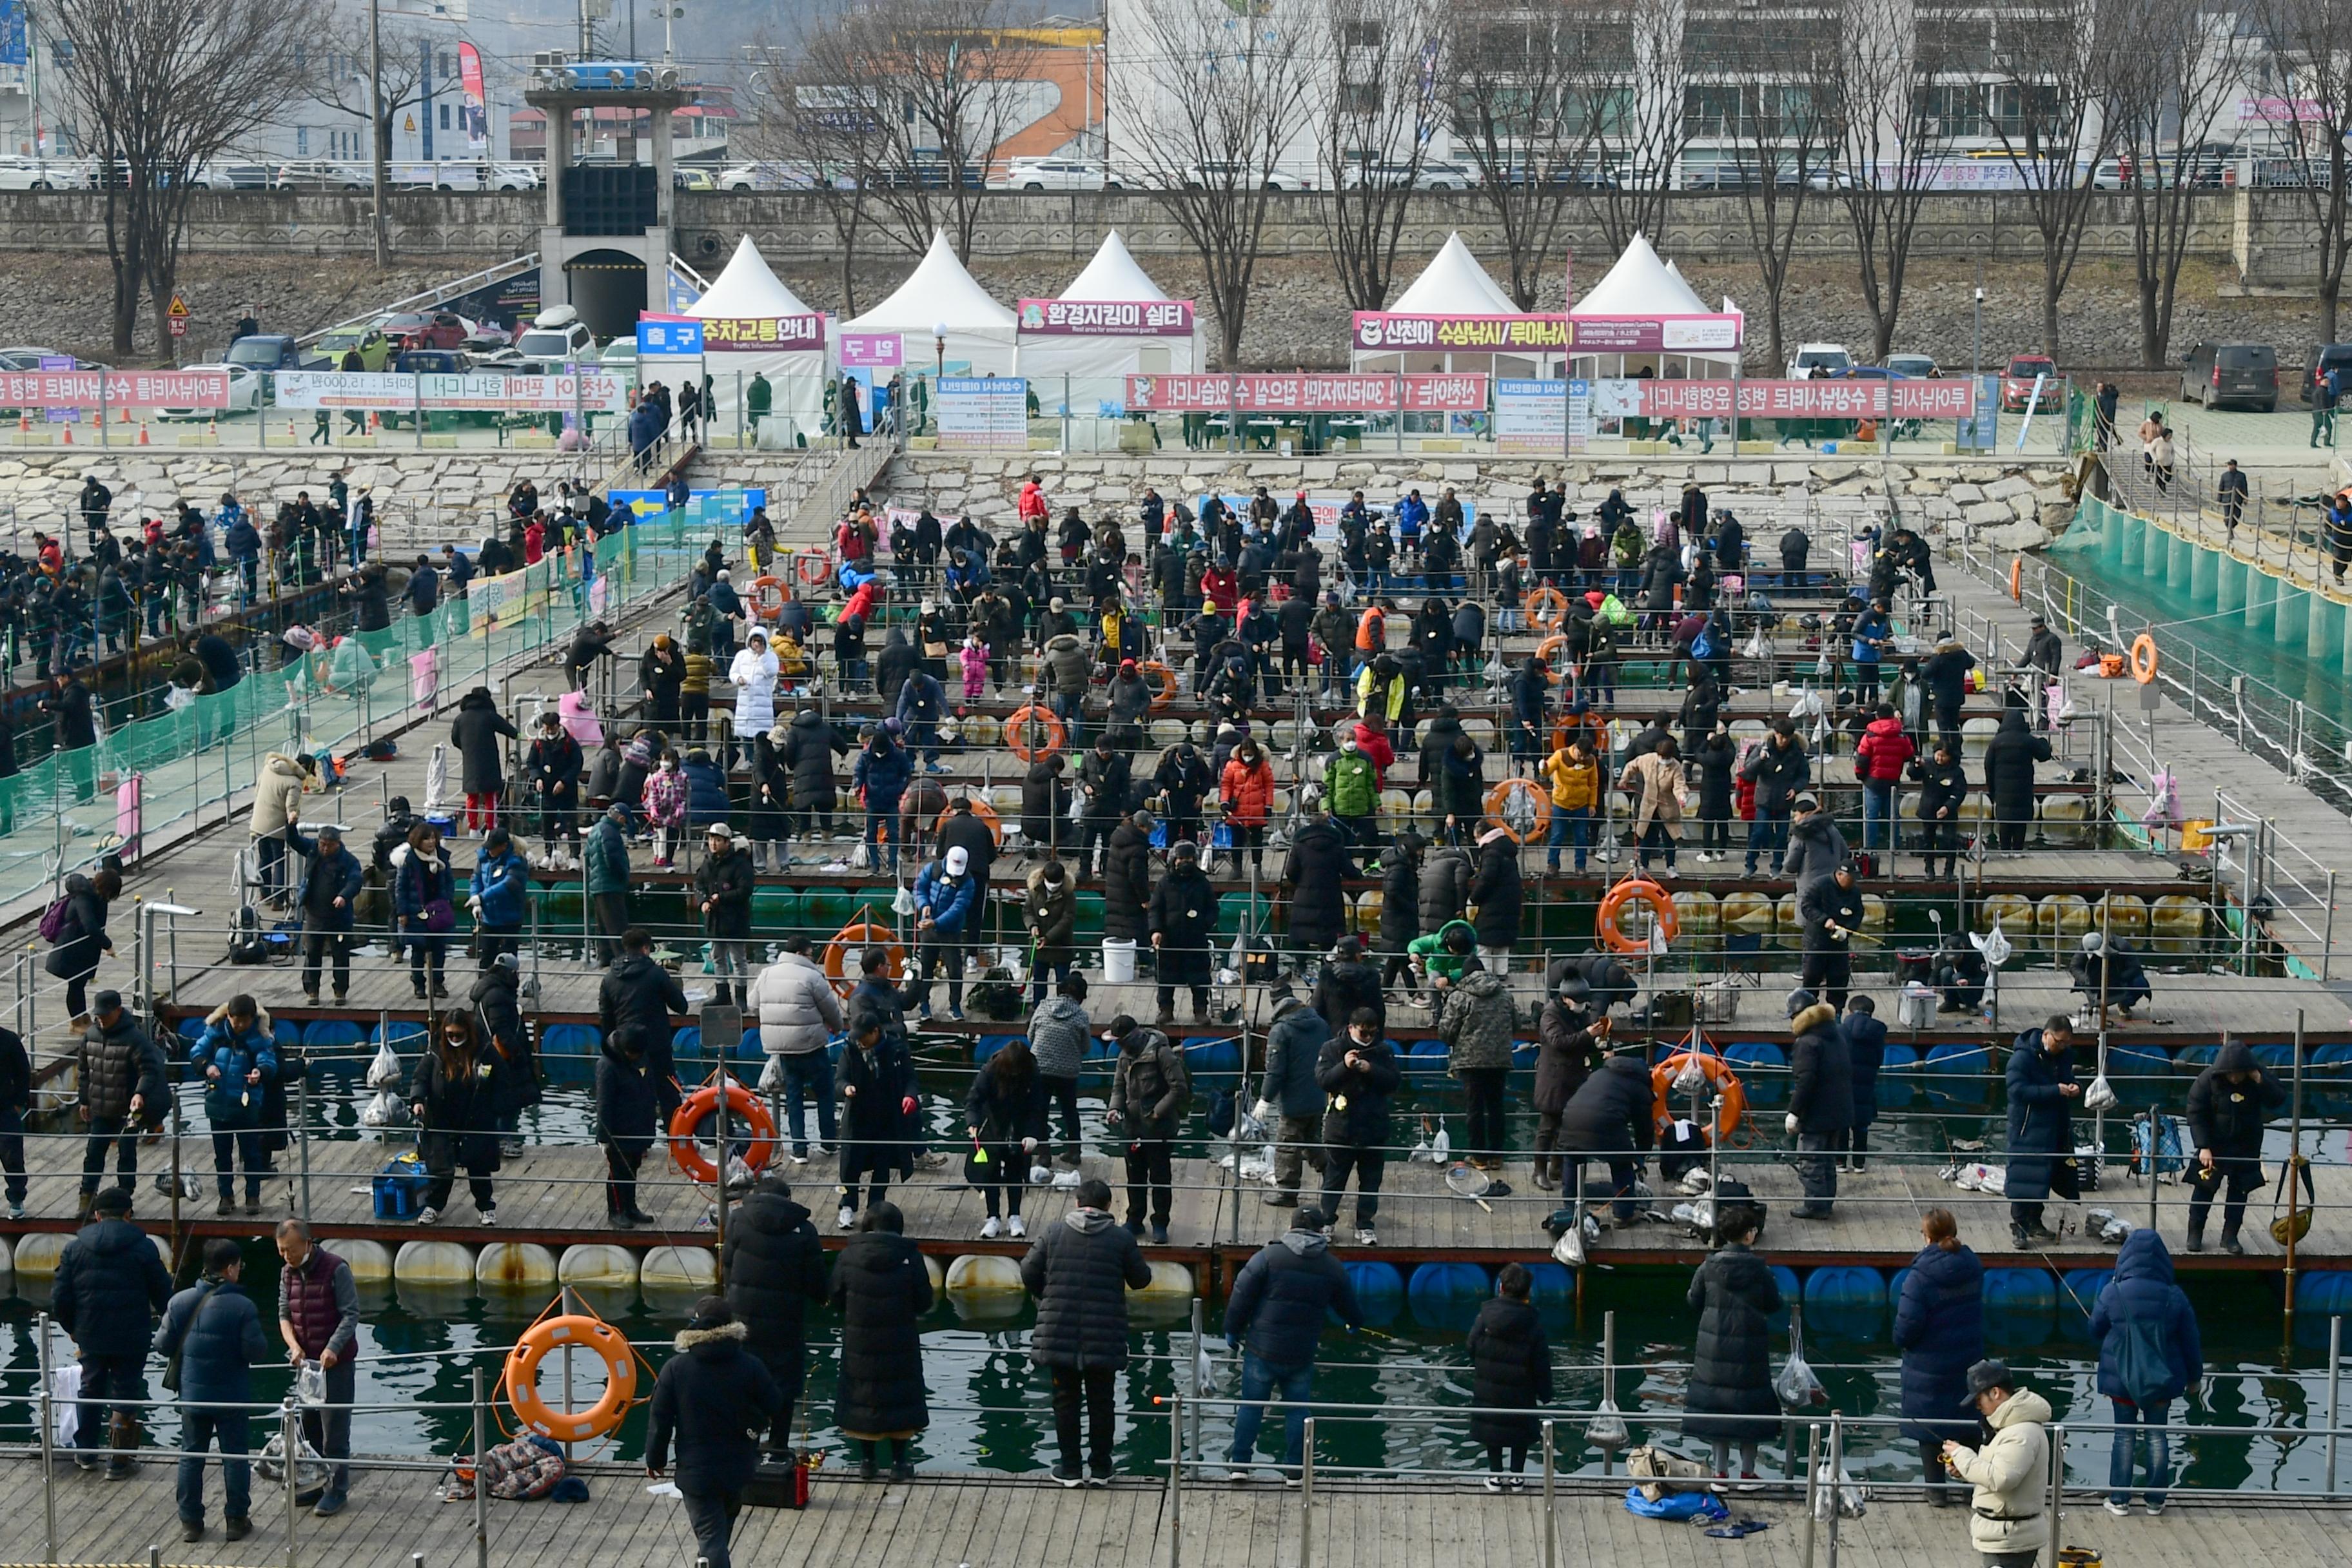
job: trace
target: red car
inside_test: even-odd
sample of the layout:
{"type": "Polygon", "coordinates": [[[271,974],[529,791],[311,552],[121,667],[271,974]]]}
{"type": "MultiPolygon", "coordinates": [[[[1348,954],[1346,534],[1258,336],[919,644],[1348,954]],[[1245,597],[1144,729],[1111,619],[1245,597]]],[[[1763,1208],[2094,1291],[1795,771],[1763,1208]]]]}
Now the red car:
{"type": "Polygon", "coordinates": [[[471,335],[475,328],[465,318],[449,311],[417,312],[397,314],[382,322],[381,329],[398,349],[425,349],[457,350],[471,335]]]}
{"type": "Polygon", "coordinates": [[[2037,377],[2043,382],[2041,402],[2049,405],[2048,411],[2055,411],[2060,405],[2061,393],[2058,372],[2053,359],[2047,355],[2025,354],[2012,357],[2003,375],[2000,391],[2000,409],[2004,412],[2026,412],[2034,401],[2034,389],[2037,377]]]}

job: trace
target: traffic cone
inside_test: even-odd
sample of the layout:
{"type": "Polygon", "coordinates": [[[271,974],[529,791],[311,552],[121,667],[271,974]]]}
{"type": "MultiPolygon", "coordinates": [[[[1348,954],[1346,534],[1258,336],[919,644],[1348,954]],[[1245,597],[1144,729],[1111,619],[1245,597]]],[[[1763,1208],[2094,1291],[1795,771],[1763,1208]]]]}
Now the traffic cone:
{"type": "Polygon", "coordinates": [[[29,435],[31,427],[31,424],[28,413],[20,409],[18,428],[21,435],[29,435]]]}
{"type": "Polygon", "coordinates": [[[68,423],[62,426],[63,437],[62,444],[68,446],[73,445],[73,426],[68,423]]]}
{"type": "Polygon", "coordinates": [[[217,444],[219,438],[218,434],[217,418],[215,416],[208,420],[208,429],[209,438],[212,443],[217,444]]]}
{"type": "Polygon", "coordinates": [[[381,432],[381,410],[371,409],[368,414],[367,428],[371,436],[381,432]]]}
{"type": "Polygon", "coordinates": [[[299,436],[297,422],[289,417],[287,433],[289,441],[299,440],[299,436]]]}
{"type": "Polygon", "coordinates": [[[149,427],[146,423],[142,422],[139,426],[137,444],[143,447],[151,445],[149,427]]]}
{"type": "Polygon", "coordinates": [[[130,408],[127,405],[120,407],[118,422],[127,424],[131,422],[131,413],[130,408]]]}

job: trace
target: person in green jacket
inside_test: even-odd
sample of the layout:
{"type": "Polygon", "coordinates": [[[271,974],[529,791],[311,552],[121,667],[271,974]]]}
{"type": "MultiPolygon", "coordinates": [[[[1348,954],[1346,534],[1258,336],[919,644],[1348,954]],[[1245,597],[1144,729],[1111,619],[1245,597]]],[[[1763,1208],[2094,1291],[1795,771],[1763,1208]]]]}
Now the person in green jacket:
{"type": "Polygon", "coordinates": [[[1379,801],[1376,773],[1370,760],[1363,755],[1351,731],[1342,733],[1339,751],[1328,763],[1324,780],[1326,798],[1331,816],[1350,845],[1368,846],[1379,842],[1376,817],[1379,801]]]}
{"type": "Polygon", "coordinates": [[[761,421],[771,413],[772,406],[772,388],[762,374],[755,372],[745,392],[745,409],[749,431],[754,446],[758,444],[761,421]]]}
{"type": "MultiPolygon", "coordinates": [[[[1473,954],[1475,943],[1475,930],[1465,921],[1453,920],[1434,932],[1414,938],[1407,946],[1408,955],[1432,985],[1444,984],[1449,986],[1459,980],[1464,971],[1464,960],[1473,954]]],[[[1433,1000],[1432,1006],[1442,1011],[1443,1002],[1433,1000]]]]}
{"type": "Polygon", "coordinates": [[[607,967],[621,957],[620,936],[631,925],[628,901],[631,870],[625,831],[629,814],[628,806],[617,802],[610,805],[586,837],[583,860],[585,894],[597,920],[599,958],[607,967]]]}

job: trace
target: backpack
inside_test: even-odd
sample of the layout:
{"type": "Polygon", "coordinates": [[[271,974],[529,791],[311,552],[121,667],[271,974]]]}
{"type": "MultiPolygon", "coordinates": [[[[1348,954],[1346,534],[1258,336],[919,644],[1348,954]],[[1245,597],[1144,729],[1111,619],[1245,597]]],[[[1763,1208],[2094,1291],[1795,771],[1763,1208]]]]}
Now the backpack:
{"type": "Polygon", "coordinates": [[[38,934],[43,941],[54,944],[66,940],[71,923],[69,897],[61,896],[53,902],[45,912],[38,924],[38,934]]]}
{"type": "Polygon", "coordinates": [[[2147,1319],[2127,1317],[2116,1320],[2113,1342],[2115,1365],[2126,1397],[2137,1405],[2147,1406],[2170,1399],[2175,1376],[2168,1352],[2167,1331],[2162,1324],[2147,1319]]]}
{"type": "Polygon", "coordinates": [[[268,958],[268,943],[262,931],[259,910],[256,904],[247,903],[240,907],[233,920],[227,951],[228,963],[238,964],[265,963],[268,958]]]}
{"type": "Polygon", "coordinates": [[[1700,630],[1691,645],[1691,657],[1696,659],[1706,660],[1714,658],[1717,650],[1712,624],[1700,630]]]}

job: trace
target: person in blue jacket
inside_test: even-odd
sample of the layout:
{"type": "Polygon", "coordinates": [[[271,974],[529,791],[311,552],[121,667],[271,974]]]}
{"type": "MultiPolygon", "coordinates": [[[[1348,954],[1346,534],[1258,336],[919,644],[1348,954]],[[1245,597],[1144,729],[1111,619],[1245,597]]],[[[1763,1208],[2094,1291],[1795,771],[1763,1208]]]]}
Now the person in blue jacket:
{"type": "Polygon", "coordinates": [[[241,1152],[246,1173],[247,1215],[260,1214],[262,1180],[273,1171],[269,1150],[262,1131],[264,1103],[278,1066],[274,1040],[253,996],[239,993],[208,1020],[205,1031],[190,1051],[190,1067],[205,1084],[205,1108],[212,1137],[219,1197],[217,1213],[224,1217],[234,1212],[235,1181],[234,1157],[241,1152]]]}
{"type": "Polygon", "coordinates": [[[2169,1445],[2166,1427],[2170,1404],[2200,1382],[2202,1373],[2200,1333],[2194,1309],[2175,1280],[2173,1261],[2160,1234],[2153,1228],[2135,1229],[2123,1242],[2111,1279],[2103,1289],[2090,1318],[2091,1336],[2099,1348],[2097,1391],[2110,1399],[2116,1430],[2112,1433],[2107,1513],[2126,1516],[2142,1436],[2147,1448],[2146,1507],[2151,1517],[2164,1510],[2170,1468],[2169,1445]]]}
{"type": "Polygon", "coordinates": [[[930,1017],[929,997],[932,976],[943,965],[949,975],[949,1015],[961,1020],[965,955],[980,897],[977,881],[970,873],[968,850],[959,846],[946,848],[939,858],[926,865],[917,878],[912,893],[916,928],[914,958],[917,977],[910,990],[910,1001],[919,1019],[930,1017]]]}
{"type": "Polygon", "coordinates": [[[1875,1085],[1884,1062],[1887,1026],[1874,1017],[1874,1001],[1867,994],[1852,994],[1839,1026],[1849,1054],[1853,1107],[1848,1131],[1839,1137],[1837,1147],[1845,1152],[1844,1169],[1857,1173],[1865,1169],[1868,1130],[1874,1119],[1876,1106],[1875,1085]]]}
{"type": "Polygon", "coordinates": [[[2043,1223],[2043,1206],[2060,1179],[2062,1163],[2072,1171],[2072,1106],[2082,1096],[2072,1057],[2074,1039],[2071,1017],[2053,1014],[2041,1028],[2023,1031],[2014,1041],[2006,1071],[2008,1153],[2004,1188],[2011,1204],[2012,1245],[2022,1251],[2037,1241],[2056,1240],[2056,1233],[2043,1223]]]}
{"type": "Polygon", "coordinates": [[[1851,655],[1856,668],[1855,689],[1856,702],[1865,710],[1874,710],[1878,700],[1881,668],[1885,649],[1893,637],[1892,617],[1886,601],[1874,599],[1855,619],[1851,629],[1851,655]]]}
{"type": "Polygon", "coordinates": [[[889,719],[869,740],[853,767],[852,788],[864,801],[866,812],[865,843],[869,868],[879,869],[882,853],[881,841],[884,826],[889,826],[888,870],[895,879],[899,864],[899,845],[896,826],[900,802],[912,775],[912,761],[896,739],[900,721],[889,719]]]}
{"type": "Polygon", "coordinates": [[[904,679],[897,697],[893,716],[902,727],[909,751],[922,752],[925,772],[935,774],[946,772],[939,761],[939,725],[949,714],[945,691],[939,679],[919,666],[904,679]]]}
{"type": "Polygon", "coordinates": [[[257,1306],[241,1288],[242,1257],[237,1241],[221,1236],[205,1243],[202,1279],[170,1299],[154,1348],[168,1359],[177,1359],[182,1429],[175,1498],[184,1542],[198,1542],[204,1533],[203,1484],[205,1453],[216,1438],[223,1459],[225,1537],[232,1542],[250,1534],[249,1413],[243,1407],[251,1403],[250,1368],[273,1359],[257,1306]]]}
{"type": "Polygon", "coordinates": [[[1421,552],[1423,531],[1430,516],[1428,505],[1415,488],[1395,504],[1393,514],[1397,526],[1399,547],[1402,553],[1417,559],[1421,552]]]}
{"type": "Polygon", "coordinates": [[[530,870],[527,859],[514,849],[509,830],[498,826],[488,834],[470,879],[468,905],[476,922],[478,959],[480,971],[488,973],[500,954],[519,952],[520,931],[527,914],[530,870]]]}
{"type": "Polygon", "coordinates": [[[730,803],[725,770],[707,751],[698,748],[688,752],[679,769],[688,787],[688,822],[699,828],[728,821],[730,803]]]}
{"type": "Polygon", "coordinates": [[[1958,1415],[1968,1395],[1968,1368],[1984,1356],[1983,1265],[1973,1250],[1958,1240],[1957,1220],[1948,1208],[1935,1207],[1923,1214],[1919,1226],[1925,1245],[1904,1275],[1895,1319],[1894,1338],[1900,1355],[1902,1435],[1916,1442],[1931,1507],[1956,1507],[1967,1500],[1941,1458],[1944,1440],[1973,1441],[1977,1424],[1958,1415]]]}
{"type": "Polygon", "coordinates": [[[1363,1318],[1347,1270],[1331,1253],[1325,1232],[1328,1218],[1319,1207],[1309,1204],[1299,1208],[1288,1232],[1265,1246],[1244,1265],[1234,1283],[1224,1317],[1227,1345],[1242,1353],[1240,1399],[1229,1456],[1235,1475],[1243,1475],[1253,1460],[1266,1399],[1277,1390],[1286,1405],[1284,1468],[1295,1478],[1301,1466],[1317,1348],[1327,1314],[1336,1312],[1352,1334],[1363,1318]]]}

